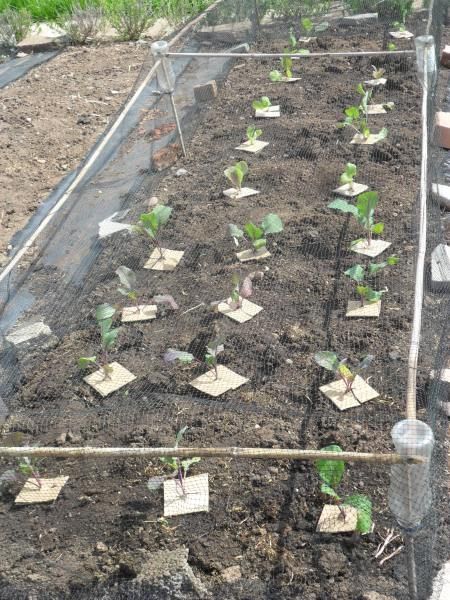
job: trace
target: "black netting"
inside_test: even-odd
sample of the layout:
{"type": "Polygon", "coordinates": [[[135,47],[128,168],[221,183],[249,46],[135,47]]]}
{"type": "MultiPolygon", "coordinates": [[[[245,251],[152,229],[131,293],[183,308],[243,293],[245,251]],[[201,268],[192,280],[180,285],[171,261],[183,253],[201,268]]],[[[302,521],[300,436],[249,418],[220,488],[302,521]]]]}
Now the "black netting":
{"type": "MultiPolygon", "coordinates": [[[[179,430],[188,425],[182,444],[199,447],[323,448],[333,443],[348,451],[386,453],[392,451],[391,428],[404,417],[419,229],[422,135],[422,90],[417,73],[414,40],[392,38],[390,31],[432,34],[440,47],[445,2],[434,1],[425,9],[409,2],[305,2],[223,0],[172,43],[169,61],[176,75],[174,98],[188,154],[182,158],[169,94],[161,94],[156,77],[147,77],[154,60],[149,55],[128,101],[139,91],[138,98],[106,144],[103,137],[86,161],[87,173],[17,265],[1,280],[0,417],[3,422],[2,445],[138,447],[172,446],[179,430]],[[135,271],[142,304],[163,293],[172,295],[180,307],[175,311],[159,307],[157,319],[123,324],[117,346],[109,356],[137,376],[132,382],[103,398],[84,382],[76,360],[98,353],[99,336],[94,307],[107,301],[120,311],[124,305],[115,271],[122,264],[135,271]],[[381,237],[392,245],[372,260],[351,251],[351,242],[363,234],[355,219],[327,208],[347,162],[358,165],[357,181],[380,193],[375,217],[386,225],[381,237]],[[318,389],[336,378],[313,361],[315,352],[332,350],[354,367],[367,353],[376,355],[364,378],[380,396],[341,411],[318,389]],[[154,197],[174,210],[161,236],[162,247],[185,252],[175,271],[144,270],[152,248],[143,237],[124,230],[99,239],[99,224],[115,214],[116,223],[136,223],[140,214],[151,209],[154,197]],[[214,398],[189,384],[207,370],[204,365],[166,365],[162,357],[169,347],[191,353],[201,362],[207,345],[218,336],[225,341],[219,363],[248,380],[240,387],[232,376],[227,392],[214,398]],[[381,105],[386,112],[368,117],[372,133],[388,128],[387,138],[375,145],[350,144],[354,131],[336,128],[345,108],[358,102],[357,84],[373,78],[372,69],[385,69],[386,85],[374,87],[371,103],[381,105]],[[398,265],[384,268],[371,282],[375,290],[384,290],[379,318],[346,318],[348,300],[357,300],[354,283],[343,273],[357,263],[379,262],[391,254],[399,258],[398,265]],[[278,213],[285,230],[268,238],[269,259],[240,264],[227,225],[259,224],[268,213],[278,213]],[[262,270],[263,278],[255,277],[252,301],[264,309],[241,325],[209,306],[231,295],[233,273],[244,276],[262,270]],[[293,57],[293,83],[272,83],[269,73],[284,68],[278,57],[245,58],[244,53],[283,53],[286,48],[323,55],[293,57]],[[230,186],[222,171],[244,159],[250,168],[244,185],[260,193],[240,199],[222,195],[230,186]],[[250,124],[259,127],[268,146],[256,155],[238,149],[250,124]],[[281,110],[280,118],[255,118],[251,102],[266,95],[281,110]],[[20,342],[24,327],[40,322],[41,335],[20,342]],[[394,48],[403,54],[376,54],[394,48]]],[[[49,505],[15,506],[12,493],[2,496],[2,598],[195,598],[208,593],[217,598],[363,598],[370,589],[394,598],[408,598],[406,553],[401,536],[388,507],[389,468],[378,464],[349,464],[338,491],[344,498],[357,493],[371,497],[375,530],[362,536],[315,531],[325,501],[313,462],[205,459],[191,468],[194,475],[209,472],[210,511],[163,519],[161,491],[149,492],[145,481],[169,473],[157,459],[43,459],[38,469],[47,476],[70,476],[58,500],[49,505]],[[392,529],[397,536],[378,557],[377,549],[392,529]],[[189,549],[189,560],[162,553],[180,549],[189,549]],[[162,564],[173,559],[178,566],[166,576],[162,564]],[[227,581],[229,567],[234,567],[235,581],[227,581]]],[[[443,289],[433,286],[427,270],[417,391],[418,418],[430,424],[437,440],[432,469],[433,505],[414,543],[420,598],[428,596],[437,567],[447,558],[446,458],[448,335],[445,324],[449,306],[443,289]]],[[[443,238],[441,209],[431,194],[431,183],[445,183],[449,177],[445,153],[432,145],[435,108],[446,106],[447,75],[441,73],[428,98],[428,258],[443,238]]],[[[2,459],[3,471],[14,468],[18,461],[2,459]]]]}

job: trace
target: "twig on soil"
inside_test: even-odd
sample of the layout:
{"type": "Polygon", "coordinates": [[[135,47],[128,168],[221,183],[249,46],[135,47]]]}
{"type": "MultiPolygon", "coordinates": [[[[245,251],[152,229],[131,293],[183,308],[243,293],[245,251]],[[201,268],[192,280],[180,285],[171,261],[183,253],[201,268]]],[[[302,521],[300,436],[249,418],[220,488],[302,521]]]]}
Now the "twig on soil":
{"type": "Polygon", "coordinates": [[[400,546],[396,549],[389,555],[382,559],[379,564],[381,566],[387,561],[394,557],[395,556],[400,553],[404,546],[400,546]]]}
{"type": "Polygon", "coordinates": [[[205,306],[205,303],[203,302],[199,304],[198,305],[191,308],[187,310],[182,313],[181,314],[181,315],[185,315],[186,314],[203,306],[205,306]]]}
{"type": "Polygon", "coordinates": [[[397,539],[401,536],[399,535],[394,535],[394,529],[393,528],[387,530],[387,535],[385,539],[378,545],[377,550],[375,554],[375,558],[379,558],[383,553],[387,546],[396,539],[397,539]]]}

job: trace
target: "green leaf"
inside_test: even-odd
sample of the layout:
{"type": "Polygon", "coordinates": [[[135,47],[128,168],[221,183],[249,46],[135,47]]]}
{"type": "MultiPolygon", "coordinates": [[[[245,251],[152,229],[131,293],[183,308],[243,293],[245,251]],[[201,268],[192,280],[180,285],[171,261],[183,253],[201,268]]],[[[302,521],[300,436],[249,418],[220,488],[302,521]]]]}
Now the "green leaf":
{"type": "Polygon", "coordinates": [[[372,229],[372,233],[379,235],[383,233],[384,229],[384,223],[380,222],[373,225],[371,231],[372,229]]]}
{"type": "Polygon", "coordinates": [[[84,369],[91,365],[91,364],[95,364],[96,360],[96,356],[91,356],[93,357],[80,357],[78,360],[78,366],[80,369],[84,369]]]}
{"type": "Polygon", "coordinates": [[[320,491],[324,494],[325,494],[337,500],[340,500],[340,496],[336,493],[334,489],[325,483],[322,483],[320,487],[320,491]]]}
{"type": "MultiPolygon", "coordinates": [[[[345,469],[345,461],[335,460],[319,459],[321,460],[316,461],[315,465],[318,472],[319,476],[323,482],[334,490],[338,486],[342,479],[345,469]]],[[[322,452],[334,452],[339,453],[343,451],[338,445],[332,444],[321,449],[322,452]]]]}
{"type": "Polygon", "coordinates": [[[371,303],[378,302],[382,298],[382,294],[386,292],[384,290],[380,291],[376,291],[368,286],[357,286],[356,290],[359,295],[364,298],[366,302],[371,303]]]}
{"type": "Polygon", "coordinates": [[[350,106],[352,107],[348,107],[344,110],[344,114],[352,120],[357,119],[358,119],[360,114],[359,108],[355,106],[350,106]]]}
{"type": "Polygon", "coordinates": [[[386,262],[382,262],[380,263],[370,263],[368,268],[368,272],[369,276],[375,275],[386,267],[389,264],[386,262]]]}
{"type": "Polygon", "coordinates": [[[189,364],[194,361],[194,357],[191,353],[170,348],[165,352],[165,353],[163,358],[165,362],[170,363],[174,362],[178,360],[183,364],[189,364]]]}
{"type": "Polygon", "coordinates": [[[224,172],[224,174],[231,182],[236,188],[240,189],[243,180],[245,176],[248,172],[248,164],[244,161],[240,161],[233,166],[228,168],[224,172]]]}
{"type": "Polygon", "coordinates": [[[352,279],[357,282],[362,282],[364,279],[365,273],[364,269],[361,265],[357,264],[347,270],[343,273],[352,279]]]}
{"type": "Polygon", "coordinates": [[[278,82],[282,81],[283,76],[281,72],[277,70],[274,70],[269,73],[269,77],[272,82],[278,82]]]}
{"type": "Polygon", "coordinates": [[[249,223],[244,226],[244,231],[247,235],[251,241],[254,241],[262,238],[263,236],[264,231],[260,228],[256,226],[252,223],[249,223]]]}
{"type": "Polygon", "coordinates": [[[328,207],[329,208],[337,210],[343,213],[350,213],[356,216],[358,215],[358,211],[357,207],[349,203],[345,199],[338,198],[329,204],[328,207]]]}
{"type": "Polygon", "coordinates": [[[373,223],[373,217],[375,208],[378,202],[378,193],[373,191],[368,191],[363,193],[358,196],[356,205],[357,211],[357,218],[359,222],[367,229],[371,227],[373,223]]]}
{"type": "Polygon", "coordinates": [[[381,129],[379,133],[374,135],[374,138],[376,142],[384,140],[387,136],[388,134],[388,130],[385,126],[383,129],[381,129]]]}
{"type": "Polygon", "coordinates": [[[344,506],[349,506],[354,507],[357,511],[358,516],[356,530],[362,534],[369,533],[372,529],[372,502],[367,496],[359,494],[355,494],[346,498],[343,503],[344,506]]]}
{"type": "Polygon", "coordinates": [[[181,442],[184,435],[188,429],[189,428],[188,426],[184,426],[178,431],[175,440],[175,448],[178,448],[178,446],[181,442]]]}
{"type": "Polygon", "coordinates": [[[253,101],[252,106],[255,110],[265,110],[271,106],[272,106],[270,99],[266,96],[262,96],[260,100],[257,100],[253,101]]]}
{"type": "Polygon", "coordinates": [[[116,311],[115,310],[112,306],[107,303],[104,303],[98,306],[97,305],[95,316],[97,321],[100,322],[106,319],[108,319],[112,318],[116,311]]]}
{"type": "Polygon", "coordinates": [[[366,93],[366,89],[365,91],[364,87],[362,83],[359,83],[357,87],[357,91],[360,95],[364,96],[366,93]]]}
{"type": "Polygon", "coordinates": [[[338,357],[334,352],[326,351],[322,351],[315,353],[314,358],[315,362],[320,366],[325,369],[333,372],[337,372],[336,371],[339,365],[339,361],[338,357]]]}
{"type": "Polygon", "coordinates": [[[297,51],[296,54],[305,56],[310,54],[310,50],[308,49],[301,49],[297,51]]]}
{"type": "Polygon", "coordinates": [[[271,234],[278,233],[282,232],[284,228],[281,220],[278,215],[273,213],[268,213],[264,218],[261,224],[263,230],[266,235],[271,234]]]}
{"type": "Polygon", "coordinates": [[[301,24],[306,33],[308,34],[313,30],[314,26],[312,21],[308,18],[302,18],[301,20],[301,24]]]}
{"type": "Polygon", "coordinates": [[[315,26],[315,29],[316,33],[321,33],[325,31],[329,28],[329,23],[326,21],[323,22],[315,26]]]}
{"type": "Polygon", "coordinates": [[[400,260],[398,256],[392,255],[387,258],[386,261],[389,266],[393,266],[398,264],[399,260],[400,260]]]}
{"type": "MultiPolygon", "coordinates": [[[[135,290],[136,286],[136,274],[132,270],[125,266],[119,266],[115,272],[118,276],[121,283],[126,289],[127,295],[131,291],[135,290]]],[[[123,293],[123,288],[119,288],[119,292],[123,293]]]]}
{"type": "Polygon", "coordinates": [[[236,239],[240,239],[244,237],[244,232],[234,224],[229,224],[228,228],[231,236],[236,239]]]}
{"type": "Polygon", "coordinates": [[[166,224],[170,217],[173,209],[172,208],[165,205],[157,205],[152,211],[151,215],[152,214],[157,217],[159,225],[162,226],[166,224]]]}
{"type": "Polygon", "coordinates": [[[117,339],[118,335],[120,331],[120,328],[115,328],[104,333],[102,337],[102,342],[105,349],[109,349],[113,346],[117,339]]]}
{"type": "Polygon", "coordinates": [[[264,238],[260,239],[259,239],[253,242],[253,247],[256,251],[266,246],[267,242],[268,241],[264,238]]]}

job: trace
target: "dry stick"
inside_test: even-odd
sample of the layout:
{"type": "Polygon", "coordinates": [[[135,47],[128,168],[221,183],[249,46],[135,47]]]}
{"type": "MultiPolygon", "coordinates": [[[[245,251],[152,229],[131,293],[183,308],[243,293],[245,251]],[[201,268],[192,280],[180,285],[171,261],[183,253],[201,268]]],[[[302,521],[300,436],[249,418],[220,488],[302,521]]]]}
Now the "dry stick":
{"type": "Polygon", "coordinates": [[[160,457],[220,457],[262,459],[301,460],[307,461],[326,460],[353,462],[364,462],[377,464],[420,464],[425,462],[425,458],[420,456],[403,456],[393,453],[380,454],[372,453],[344,452],[326,452],[318,450],[242,448],[236,447],[204,448],[172,448],[168,447],[156,448],[119,448],[81,447],[62,448],[58,447],[0,447],[0,457],[57,457],[61,458],[82,457],[110,458],[121,457],[143,457],[147,458],[160,457]]]}

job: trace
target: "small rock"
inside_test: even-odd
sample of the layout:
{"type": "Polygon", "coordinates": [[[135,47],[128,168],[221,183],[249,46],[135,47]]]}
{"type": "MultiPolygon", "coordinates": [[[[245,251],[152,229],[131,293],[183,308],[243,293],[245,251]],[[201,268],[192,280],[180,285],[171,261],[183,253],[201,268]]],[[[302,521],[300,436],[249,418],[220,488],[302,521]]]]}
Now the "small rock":
{"type": "Polygon", "coordinates": [[[63,432],[57,437],[55,441],[56,445],[61,445],[65,444],[67,437],[67,436],[66,432],[63,432]]]}
{"type": "Polygon", "coordinates": [[[148,208],[152,208],[156,206],[159,202],[159,201],[158,197],[154,196],[152,196],[146,201],[146,205],[148,208]]]}
{"type": "Polygon", "coordinates": [[[268,468],[268,472],[274,475],[277,475],[279,473],[279,469],[277,467],[271,466],[268,468]]]}
{"type": "Polygon", "coordinates": [[[97,552],[100,553],[104,553],[108,552],[108,547],[105,543],[101,542],[97,542],[96,547],[95,547],[97,552]]]}
{"type": "Polygon", "coordinates": [[[188,171],[186,169],[182,168],[178,169],[175,174],[177,178],[188,174],[188,171]]]}
{"type": "Polygon", "coordinates": [[[232,566],[225,569],[221,571],[221,575],[224,580],[229,583],[234,583],[239,580],[240,580],[242,576],[241,569],[239,565],[235,565],[237,566],[232,566]]]}
{"type": "Polygon", "coordinates": [[[381,594],[375,591],[370,591],[363,593],[363,594],[360,598],[360,600],[395,600],[392,596],[388,596],[383,594],[381,594]]]}
{"type": "Polygon", "coordinates": [[[389,358],[394,361],[400,359],[400,354],[398,353],[399,352],[393,351],[389,353],[389,358]]]}
{"type": "Polygon", "coordinates": [[[82,438],[81,435],[77,434],[75,434],[71,431],[69,431],[66,436],[67,441],[71,442],[72,443],[77,443],[81,442],[82,438]]]}

